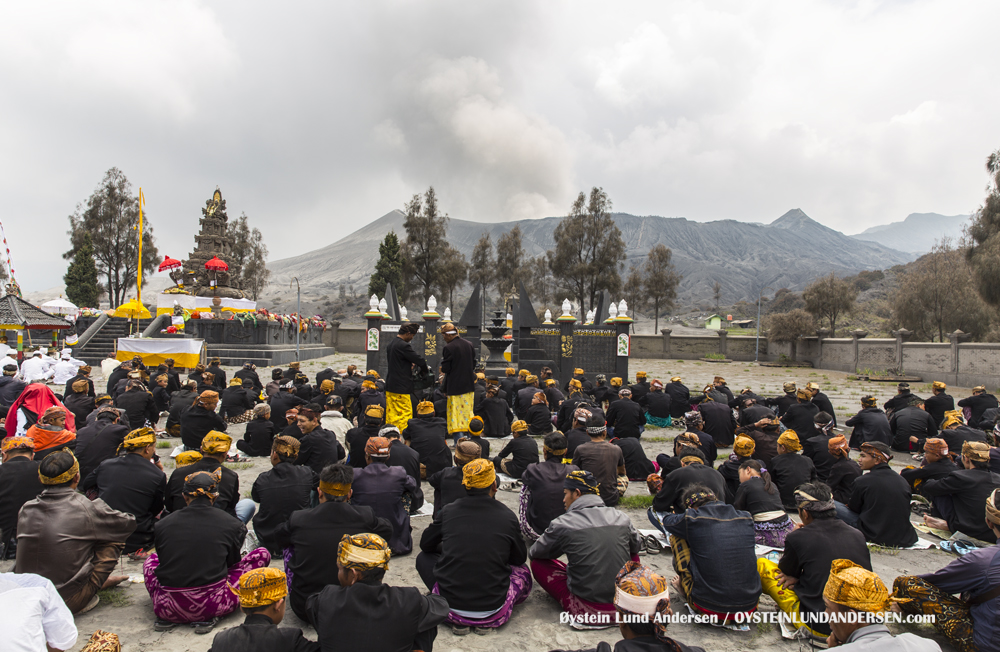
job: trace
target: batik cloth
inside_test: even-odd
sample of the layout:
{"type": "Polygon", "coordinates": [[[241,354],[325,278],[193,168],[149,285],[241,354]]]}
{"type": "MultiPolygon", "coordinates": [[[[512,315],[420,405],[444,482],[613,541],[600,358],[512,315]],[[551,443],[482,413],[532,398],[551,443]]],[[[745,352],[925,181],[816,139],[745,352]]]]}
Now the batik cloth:
{"type": "Polygon", "coordinates": [[[294,556],[294,547],[291,546],[283,549],[283,557],[284,571],[286,576],[286,580],[289,593],[291,593],[292,582],[294,573],[290,568],[290,564],[294,556]]]}
{"type": "Polygon", "coordinates": [[[757,569],[760,576],[763,593],[772,598],[782,612],[789,616],[793,624],[797,628],[805,627],[808,632],[814,636],[824,639],[829,635],[823,632],[815,629],[806,624],[806,620],[801,613],[801,602],[793,589],[784,588],[778,584],[777,574],[780,570],[775,562],[762,557],[757,559],[757,569]]]}
{"type": "Polygon", "coordinates": [[[228,569],[227,577],[207,586],[179,588],[162,587],[156,575],[155,571],[159,564],[158,554],[152,553],[143,565],[144,582],[152,600],[154,613],[157,618],[171,622],[182,623],[202,622],[231,613],[239,607],[239,598],[229,587],[238,585],[239,578],[245,573],[253,569],[265,567],[270,564],[271,557],[266,548],[258,548],[251,551],[237,563],[228,569]]]}
{"type": "Polygon", "coordinates": [[[467,392],[469,393],[458,395],[449,395],[447,398],[447,427],[449,435],[458,432],[466,432],[468,424],[473,416],[474,396],[474,392],[467,392]]]}
{"type": "Polygon", "coordinates": [[[921,578],[914,576],[900,576],[895,579],[893,589],[893,597],[898,599],[899,607],[907,614],[935,614],[934,626],[937,631],[947,636],[960,652],[975,652],[977,648],[973,639],[973,622],[969,606],[967,603],[945,592],[921,578]]]}
{"type": "MultiPolygon", "coordinates": [[[[709,610],[697,605],[692,598],[694,586],[694,577],[690,566],[692,556],[690,546],[686,540],[671,534],[669,538],[670,546],[673,553],[672,563],[680,581],[682,594],[686,602],[697,612],[717,617],[719,623],[723,625],[734,619],[735,613],[722,613],[709,610]]],[[[749,615],[755,611],[757,607],[742,613],[746,614],[749,620],[749,615]]]]}
{"type": "Polygon", "coordinates": [[[248,410],[238,416],[230,416],[225,418],[226,424],[236,424],[247,423],[252,419],[254,415],[252,410],[248,410]]]}
{"type": "Polygon", "coordinates": [[[778,548],[784,548],[785,539],[787,535],[795,529],[795,523],[789,518],[786,515],[783,520],[777,519],[769,521],[758,522],[754,522],[755,538],[755,544],[778,548]]]}
{"type": "Polygon", "coordinates": [[[664,428],[668,427],[672,425],[672,420],[670,416],[663,418],[647,415],[646,418],[648,424],[660,428],[664,428]]]}
{"type": "Polygon", "coordinates": [[[614,602],[604,603],[591,602],[573,594],[568,586],[567,564],[556,559],[531,559],[530,566],[533,576],[541,588],[558,602],[562,610],[574,616],[606,614],[610,617],[606,623],[610,626],[616,623],[612,615],[617,611],[614,602]]]}
{"type": "MultiPolygon", "coordinates": [[[[469,619],[450,611],[446,619],[449,624],[464,627],[491,628],[498,628],[505,624],[510,619],[514,606],[523,602],[527,597],[533,585],[530,568],[526,565],[511,566],[510,584],[506,598],[500,609],[494,614],[482,620],[469,619]]],[[[440,594],[439,587],[436,582],[431,593],[440,594]]]]}
{"type": "Polygon", "coordinates": [[[518,519],[521,533],[532,545],[542,536],[534,530],[527,520],[528,506],[530,499],[530,490],[526,485],[522,485],[519,500],[518,519]]]}
{"type": "Polygon", "coordinates": [[[412,402],[409,394],[399,394],[390,392],[386,392],[387,411],[386,418],[386,423],[397,427],[401,431],[406,428],[409,420],[413,418],[412,402]]]}

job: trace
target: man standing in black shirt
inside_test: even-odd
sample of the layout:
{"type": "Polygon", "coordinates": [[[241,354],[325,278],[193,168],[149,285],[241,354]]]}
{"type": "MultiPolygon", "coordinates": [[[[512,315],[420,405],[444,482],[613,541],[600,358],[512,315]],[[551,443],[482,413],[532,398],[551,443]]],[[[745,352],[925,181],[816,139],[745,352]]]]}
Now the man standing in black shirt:
{"type": "Polygon", "coordinates": [[[447,398],[447,430],[449,435],[465,431],[470,419],[474,416],[475,367],[478,360],[478,356],[472,344],[459,336],[457,327],[452,322],[446,322],[440,329],[446,343],[443,349],[440,371],[445,375],[441,387],[443,393],[447,398]]]}
{"type": "Polygon", "coordinates": [[[417,354],[410,343],[418,332],[420,325],[416,323],[408,323],[400,326],[397,336],[390,341],[386,347],[387,376],[386,381],[386,392],[387,410],[386,423],[393,425],[402,430],[412,416],[412,397],[414,386],[412,374],[414,365],[426,371],[428,365],[426,360],[417,354]]]}

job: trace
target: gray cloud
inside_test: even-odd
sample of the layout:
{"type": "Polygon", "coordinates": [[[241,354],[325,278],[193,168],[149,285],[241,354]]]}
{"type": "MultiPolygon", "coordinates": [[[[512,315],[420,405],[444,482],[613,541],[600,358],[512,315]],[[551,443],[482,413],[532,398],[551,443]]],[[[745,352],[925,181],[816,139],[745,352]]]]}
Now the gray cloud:
{"type": "Polygon", "coordinates": [[[433,183],[450,215],[482,222],[562,213],[578,190],[602,184],[619,210],[640,214],[769,221],[793,206],[848,234],[919,211],[969,212],[983,199],[983,158],[1000,144],[1000,123],[994,118],[1000,90],[984,81],[992,78],[992,28],[1000,19],[997,3],[780,1],[771,3],[401,2],[291,4],[181,1],[172,3],[9,3],[0,8],[0,191],[5,199],[2,218],[21,283],[31,290],[61,282],[67,215],[89,195],[108,167],[118,166],[144,191],[162,253],[186,258],[204,201],[219,184],[233,216],[244,210],[265,234],[274,259],[318,248],[371,221],[433,183]]]}

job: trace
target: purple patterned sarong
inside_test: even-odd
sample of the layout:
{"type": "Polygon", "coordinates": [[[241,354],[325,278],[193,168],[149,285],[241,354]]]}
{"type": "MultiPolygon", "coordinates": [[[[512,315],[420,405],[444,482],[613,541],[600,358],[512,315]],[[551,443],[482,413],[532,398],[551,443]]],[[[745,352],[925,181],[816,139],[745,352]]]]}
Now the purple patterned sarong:
{"type": "Polygon", "coordinates": [[[239,607],[239,598],[229,589],[230,585],[237,585],[240,577],[250,570],[268,566],[272,557],[265,548],[258,548],[251,551],[237,563],[228,569],[227,577],[209,585],[200,587],[175,588],[163,587],[156,576],[155,571],[159,564],[158,555],[154,553],[149,556],[143,565],[144,582],[152,600],[154,613],[157,618],[171,622],[182,623],[202,622],[231,613],[239,607]]]}
{"type": "MultiPolygon", "coordinates": [[[[478,620],[469,619],[458,615],[450,611],[446,619],[449,624],[466,627],[489,628],[497,628],[502,626],[510,619],[514,606],[523,602],[527,597],[533,585],[530,569],[527,565],[511,567],[510,583],[506,599],[499,611],[486,619],[478,620]]],[[[440,594],[439,586],[435,583],[431,593],[440,594]]]]}
{"type": "Polygon", "coordinates": [[[294,556],[294,547],[291,546],[283,549],[283,555],[284,571],[286,575],[286,580],[288,592],[291,593],[292,587],[292,582],[294,574],[290,569],[290,564],[294,556]]]}
{"type": "Polygon", "coordinates": [[[785,539],[787,535],[795,529],[795,523],[786,515],[783,520],[779,519],[768,521],[754,523],[755,537],[755,544],[778,548],[784,548],[785,539]]]}

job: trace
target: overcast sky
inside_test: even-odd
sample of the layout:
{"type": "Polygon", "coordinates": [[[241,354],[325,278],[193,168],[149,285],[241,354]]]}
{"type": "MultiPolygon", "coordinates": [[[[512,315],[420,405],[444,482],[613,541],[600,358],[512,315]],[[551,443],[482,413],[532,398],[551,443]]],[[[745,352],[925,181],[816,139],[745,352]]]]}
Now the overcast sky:
{"type": "Polygon", "coordinates": [[[902,219],[911,212],[968,213],[985,197],[984,160],[1000,143],[995,33],[1000,17],[998,2],[794,0],[712,2],[462,1],[270,2],[232,1],[90,2],[6,2],[0,7],[0,212],[20,283],[30,292],[62,283],[68,216],[114,165],[143,190],[161,254],[187,258],[204,201],[220,185],[232,218],[245,211],[277,259],[324,246],[405,203],[412,194],[435,185],[444,211],[457,218],[490,221],[564,214],[578,191],[600,184],[609,192],[616,210],[637,214],[770,222],[792,207],[847,233],[902,219]]]}

